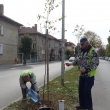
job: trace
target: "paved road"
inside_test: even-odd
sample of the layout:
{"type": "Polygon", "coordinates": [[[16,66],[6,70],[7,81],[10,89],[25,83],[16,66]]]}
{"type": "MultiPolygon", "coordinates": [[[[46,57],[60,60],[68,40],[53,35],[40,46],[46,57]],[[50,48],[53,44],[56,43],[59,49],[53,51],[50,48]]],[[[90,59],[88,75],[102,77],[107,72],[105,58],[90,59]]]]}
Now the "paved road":
{"type": "Polygon", "coordinates": [[[110,62],[108,61],[100,60],[100,64],[97,70],[97,73],[95,79],[95,84],[93,88],[93,100],[94,110],[110,110],[110,62]]]}
{"type": "MultiPolygon", "coordinates": [[[[43,83],[43,80],[45,71],[45,67],[44,64],[41,64],[37,65],[30,65],[12,68],[10,69],[4,69],[0,70],[0,108],[1,108],[16,100],[20,98],[21,97],[21,93],[19,85],[19,80],[18,82],[19,75],[23,70],[28,69],[32,70],[36,75],[37,76],[38,84],[40,87],[43,83]]],[[[93,100],[94,110],[110,110],[110,62],[102,60],[100,60],[100,65],[98,66],[97,73],[95,79],[95,84],[92,90],[93,98],[93,100]]],[[[51,63],[50,66],[50,80],[51,80],[62,73],[60,71],[61,69],[61,63],[59,62],[55,62],[57,63],[51,63]]],[[[70,67],[66,67],[66,70],[72,68],[70,67]]],[[[1,110],[3,109],[0,109],[1,110]]]]}
{"type": "MultiPolygon", "coordinates": [[[[30,65],[17,67],[5,69],[1,69],[0,72],[0,110],[2,110],[2,107],[9,105],[12,102],[18,100],[21,96],[21,92],[19,84],[19,76],[22,71],[28,69],[32,70],[36,75],[37,77],[38,86],[41,87],[39,86],[43,85],[45,70],[45,65],[43,64],[40,64],[36,65],[30,65]]],[[[50,63],[49,67],[50,69],[50,80],[54,79],[57,76],[61,75],[61,62],[53,62],[55,63],[50,63]]],[[[73,67],[66,67],[65,70],[67,70],[73,67]]],[[[29,83],[28,86],[30,86],[29,83]]]]}

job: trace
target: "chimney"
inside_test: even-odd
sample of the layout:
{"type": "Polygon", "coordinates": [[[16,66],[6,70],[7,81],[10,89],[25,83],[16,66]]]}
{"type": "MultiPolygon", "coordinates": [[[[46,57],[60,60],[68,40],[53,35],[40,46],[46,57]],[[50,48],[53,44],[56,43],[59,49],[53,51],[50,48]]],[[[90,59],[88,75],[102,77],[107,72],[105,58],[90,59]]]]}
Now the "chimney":
{"type": "Polygon", "coordinates": [[[36,23],[33,27],[32,25],[32,30],[33,28],[36,32],[37,30],[37,25],[36,23]]]}
{"type": "Polygon", "coordinates": [[[4,15],[4,8],[3,4],[0,4],[0,15],[4,15]]]}
{"type": "Polygon", "coordinates": [[[35,24],[35,29],[37,32],[37,24],[35,24]]]}

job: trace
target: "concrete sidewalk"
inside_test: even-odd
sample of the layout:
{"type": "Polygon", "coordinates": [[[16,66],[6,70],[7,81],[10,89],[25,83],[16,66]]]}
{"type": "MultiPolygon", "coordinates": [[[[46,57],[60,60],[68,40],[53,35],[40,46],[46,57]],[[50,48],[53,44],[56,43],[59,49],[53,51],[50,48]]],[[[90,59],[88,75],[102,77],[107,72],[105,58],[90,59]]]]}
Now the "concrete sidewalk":
{"type": "MultiPolygon", "coordinates": [[[[5,69],[17,67],[22,66],[26,66],[21,63],[19,64],[12,64],[0,65],[0,69],[5,69]]],[[[46,63],[43,61],[41,62],[30,63],[26,63],[26,65],[34,65],[46,63]]],[[[58,62],[62,62],[60,61],[52,61],[50,62],[48,63],[58,62]]]]}

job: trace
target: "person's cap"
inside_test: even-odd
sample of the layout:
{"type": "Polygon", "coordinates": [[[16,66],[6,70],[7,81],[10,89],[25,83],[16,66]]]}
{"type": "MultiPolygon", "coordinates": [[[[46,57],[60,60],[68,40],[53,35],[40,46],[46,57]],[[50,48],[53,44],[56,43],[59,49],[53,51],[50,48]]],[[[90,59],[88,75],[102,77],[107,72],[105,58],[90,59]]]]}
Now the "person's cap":
{"type": "Polygon", "coordinates": [[[87,38],[84,37],[80,39],[80,42],[81,46],[84,42],[88,41],[87,38]]]}

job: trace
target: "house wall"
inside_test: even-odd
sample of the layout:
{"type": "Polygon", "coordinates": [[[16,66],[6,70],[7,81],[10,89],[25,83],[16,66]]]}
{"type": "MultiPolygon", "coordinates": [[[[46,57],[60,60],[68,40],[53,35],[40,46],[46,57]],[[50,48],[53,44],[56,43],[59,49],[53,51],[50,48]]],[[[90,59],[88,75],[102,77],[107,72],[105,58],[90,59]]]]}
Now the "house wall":
{"type": "MultiPolygon", "coordinates": [[[[35,62],[40,61],[44,61],[45,59],[45,37],[41,35],[37,34],[30,34],[30,35],[33,39],[32,49],[33,47],[33,44],[36,44],[36,48],[33,49],[35,49],[36,49],[37,53],[36,55],[35,62]]],[[[32,62],[31,59],[32,61],[31,57],[31,55],[29,59],[27,59],[27,62],[32,62]]],[[[19,46],[20,44],[21,41],[20,40],[22,35],[19,35],[19,46]]],[[[20,63],[22,63],[21,60],[20,63]]],[[[22,59],[22,61],[23,61],[23,60],[22,59]]]]}
{"type": "Polygon", "coordinates": [[[53,39],[51,40],[50,41],[50,50],[53,49],[54,49],[54,51],[53,55],[55,58],[55,60],[59,60],[59,53],[60,45],[60,41],[58,41],[54,39],[53,39]]]}
{"type": "Polygon", "coordinates": [[[14,63],[16,57],[17,57],[18,50],[17,46],[18,48],[18,27],[14,25],[10,24],[12,23],[7,23],[7,22],[0,19],[0,25],[3,25],[3,35],[0,35],[0,44],[3,44],[3,54],[0,54],[0,64],[7,64],[14,63]]]}
{"type": "Polygon", "coordinates": [[[44,61],[45,59],[45,46],[46,48],[45,43],[45,37],[41,35],[36,35],[37,37],[37,51],[38,57],[38,61],[44,61]]]}

